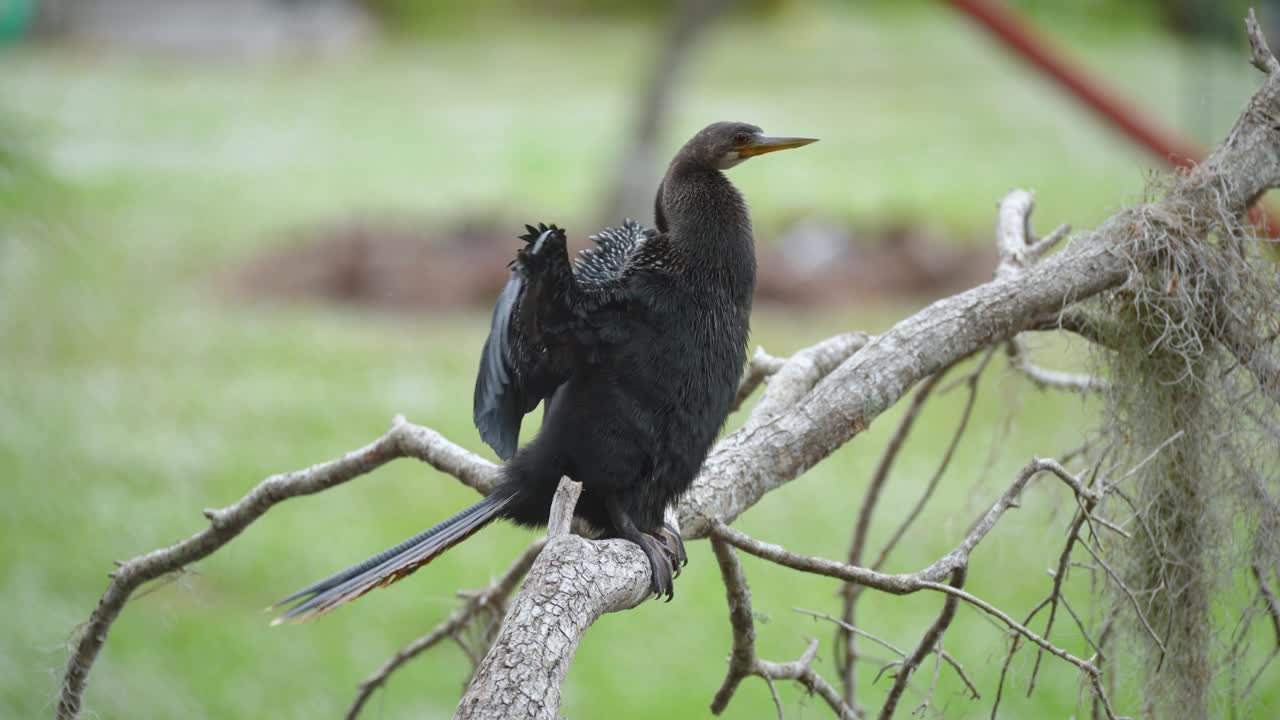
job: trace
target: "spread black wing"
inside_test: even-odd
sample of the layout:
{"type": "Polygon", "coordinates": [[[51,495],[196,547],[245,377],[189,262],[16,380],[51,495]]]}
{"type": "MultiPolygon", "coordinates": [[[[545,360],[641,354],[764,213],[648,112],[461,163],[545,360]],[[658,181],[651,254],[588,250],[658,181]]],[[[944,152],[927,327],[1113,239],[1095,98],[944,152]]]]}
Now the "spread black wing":
{"type": "Polygon", "coordinates": [[[599,346],[625,340],[626,272],[629,256],[654,233],[629,219],[621,228],[608,228],[592,238],[596,245],[580,253],[574,269],[569,266],[564,231],[553,225],[528,226],[524,244],[512,265],[512,273],[495,306],[489,335],[484,345],[474,393],[474,421],[484,441],[505,461],[515,453],[522,418],[569,378],[578,364],[594,357],[599,346]]]}

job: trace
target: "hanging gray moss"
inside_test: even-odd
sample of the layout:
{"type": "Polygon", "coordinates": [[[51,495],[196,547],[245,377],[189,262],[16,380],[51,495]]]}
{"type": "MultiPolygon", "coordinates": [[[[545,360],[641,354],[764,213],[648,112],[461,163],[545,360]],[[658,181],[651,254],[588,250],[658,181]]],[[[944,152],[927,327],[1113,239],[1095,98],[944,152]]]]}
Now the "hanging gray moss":
{"type": "Polygon", "coordinates": [[[1110,455],[1129,468],[1156,452],[1141,469],[1119,482],[1119,492],[1107,511],[1128,519],[1129,540],[1105,539],[1107,561],[1128,590],[1111,581],[1111,607],[1126,632],[1119,634],[1131,663],[1142,672],[1145,714],[1163,718],[1222,717],[1241,703],[1227,676],[1241,653],[1215,627],[1215,604],[1250,603],[1240,590],[1239,576],[1259,564],[1274,574],[1279,560],[1276,517],[1280,441],[1267,419],[1280,417],[1280,407],[1264,396],[1256,379],[1221,342],[1227,332],[1271,339],[1263,344],[1274,354],[1279,315],[1277,266],[1265,258],[1247,228],[1216,206],[1183,207],[1177,217],[1133,212],[1128,245],[1119,249],[1133,264],[1129,283],[1091,304],[1091,311],[1108,317],[1110,349],[1098,351],[1098,359],[1110,381],[1104,422],[1110,455]]]}

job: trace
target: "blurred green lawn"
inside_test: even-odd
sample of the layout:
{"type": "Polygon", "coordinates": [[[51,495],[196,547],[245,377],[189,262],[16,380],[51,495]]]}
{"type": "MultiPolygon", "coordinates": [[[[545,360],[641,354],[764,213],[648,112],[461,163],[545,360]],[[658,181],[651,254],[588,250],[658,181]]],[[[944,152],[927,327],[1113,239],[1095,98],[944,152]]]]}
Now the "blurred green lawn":
{"type": "MultiPolygon", "coordinates": [[[[420,44],[372,47],[342,58],[297,57],[274,64],[113,55],[90,48],[11,50],[0,56],[0,97],[18,159],[0,184],[0,471],[7,499],[0,507],[0,715],[25,718],[50,713],[68,634],[92,610],[113,560],[174,542],[202,527],[201,508],[229,504],[264,476],[325,460],[375,438],[398,412],[480,452],[469,418],[471,383],[487,313],[388,315],[330,306],[283,307],[230,301],[214,290],[211,276],[284,239],[290,228],[359,211],[394,210],[443,218],[480,213],[581,224],[599,201],[652,32],[638,23],[527,21],[457,30],[420,44]]],[[[991,226],[995,201],[1014,185],[1038,189],[1040,228],[1068,221],[1084,229],[1141,194],[1148,162],[959,19],[942,11],[852,13],[795,9],[775,23],[735,22],[719,31],[687,78],[666,147],[712,119],[747,119],[775,132],[816,135],[824,142],[802,153],[759,161],[733,172],[753,205],[762,243],[788,218],[814,211],[867,224],[908,217],[969,237],[991,226]]],[[[346,707],[357,681],[452,610],[455,589],[481,586],[506,566],[531,535],[508,527],[490,529],[404,583],[311,625],[268,630],[261,607],[301,585],[413,533],[475,499],[455,481],[404,460],[324,495],[285,503],[216,556],[130,603],[95,669],[87,699],[93,717],[333,717],[346,707]]],[[[730,641],[722,589],[706,544],[695,543],[675,601],[603,618],[588,636],[569,675],[563,713],[572,717],[702,717],[722,674],[730,641]]],[[[913,571],[947,550],[1027,459],[1072,448],[1089,426],[1093,408],[1075,398],[1029,391],[997,361],[984,380],[973,426],[938,496],[888,567],[913,571]]],[[[841,556],[868,476],[899,409],[846,448],[748,513],[739,526],[801,552],[841,556]]],[[[976,554],[968,587],[1020,616],[1045,592],[1070,503],[1048,482],[1034,489],[976,554]]],[[[1143,104],[1169,116],[1183,107],[1182,51],[1160,36],[1066,28],[1060,38],[1143,104]]],[[[793,606],[838,613],[834,584],[747,561],[767,657],[791,660],[812,634],[823,639],[821,670],[831,673],[829,629],[792,613],[793,606]]],[[[400,672],[367,710],[373,718],[448,717],[457,699],[466,663],[454,647],[441,647],[400,672]]],[[[1006,640],[999,630],[966,608],[946,640],[985,695],[974,704],[945,669],[930,713],[986,717],[1006,640]]],[[[962,389],[931,404],[899,464],[872,535],[882,542],[921,490],[958,418],[962,389]]],[[[785,354],[844,328],[880,329],[915,308],[906,303],[887,307],[757,313],[755,341],[785,354]]],[[[1022,654],[1003,705],[1010,717],[1066,717],[1087,697],[1074,671],[1051,662],[1030,701],[1024,697],[1032,655],[1022,654]]],[[[940,603],[937,597],[889,598],[871,594],[862,603],[861,625],[900,646],[912,646],[940,603]]],[[[1221,83],[1218,124],[1229,122],[1255,81],[1242,56],[1201,56],[1221,83]]],[[[764,683],[748,680],[727,716],[773,717],[764,683]]],[[[795,717],[826,717],[826,709],[786,686],[782,696],[795,717]]],[[[1052,365],[1078,366],[1079,349],[1037,339],[1052,365]]],[[[889,683],[867,662],[861,681],[873,708],[889,683]]],[[[1053,638],[1081,655],[1088,651],[1063,623],[1053,638]]],[[[1280,691],[1271,683],[1258,707],[1278,707],[1280,691]]],[[[926,672],[906,700],[913,707],[929,681],[926,672]]],[[[1131,687],[1117,701],[1135,710],[1131,687]]]]}

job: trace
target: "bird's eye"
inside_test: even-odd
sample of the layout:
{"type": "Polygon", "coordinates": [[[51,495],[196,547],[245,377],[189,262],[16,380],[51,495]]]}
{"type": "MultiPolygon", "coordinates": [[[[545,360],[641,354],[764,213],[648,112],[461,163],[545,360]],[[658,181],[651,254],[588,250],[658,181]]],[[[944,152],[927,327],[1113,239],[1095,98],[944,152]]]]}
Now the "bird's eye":
{"type": "Polygon", "coordinates": [[[739,132],[734,135],[733,140],[735,145],[742,145],[746,143],[749,139],[749,135],[744,132],[739,132]]]}

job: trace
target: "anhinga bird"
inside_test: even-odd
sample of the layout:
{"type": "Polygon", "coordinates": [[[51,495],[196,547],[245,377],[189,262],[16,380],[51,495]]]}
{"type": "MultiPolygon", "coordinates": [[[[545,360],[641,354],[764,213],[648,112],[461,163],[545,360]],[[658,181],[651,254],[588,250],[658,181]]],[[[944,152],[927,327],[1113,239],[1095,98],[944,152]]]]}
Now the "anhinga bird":
{"type": "Polygon", "coordinates": [[[482,437],[506,463],[495,491],[480,502],[393,548],[287,597],[276,605],[298,602],[278,619],[305,620],[406,576],[498,517],[526,525],[545,524],[558,479],[566,475],[584,484],[575,513],[606,536],[628,539],[644,550],[652,570],[652,592],[672,598],[673,575],[686,560],[680,537],[663,523],[663,510],[690,486],[729,412],[744,365],[756,270],[752,225],[746,202],[722,172],[756,155],[807,145],[814,139],[765,136],[757,126],[720,121],[701,130],[678,151],[659,186],[655,202],[655,230],[630,221],[592,237],[596,243],[570,265],[563,231],[553,225],[529,226],[509,280],[498,299],[475,386],[474,419],[482,437]],[[541,430],[530,443],[516,450],[522,417],[545,401],[541,430]]]}

